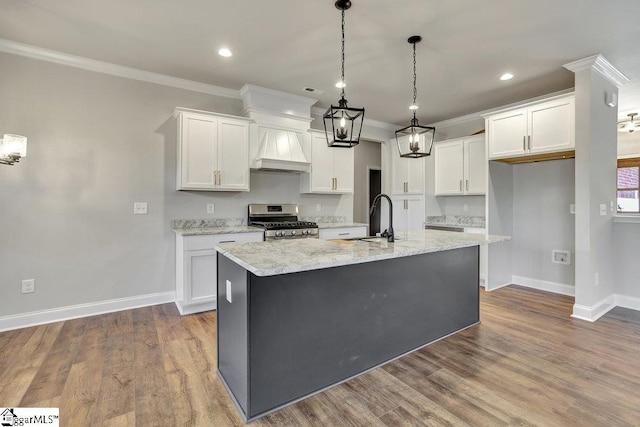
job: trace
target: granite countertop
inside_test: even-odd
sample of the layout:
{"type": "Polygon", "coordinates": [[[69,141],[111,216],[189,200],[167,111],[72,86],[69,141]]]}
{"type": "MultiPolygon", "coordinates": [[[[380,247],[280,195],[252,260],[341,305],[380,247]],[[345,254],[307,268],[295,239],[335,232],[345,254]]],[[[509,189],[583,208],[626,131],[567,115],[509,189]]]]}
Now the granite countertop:
{"type": "Polygon", "coordinates": [[[459,227],[486,228],[485,217],[469,216],[448,215],[446,216],[428,216],[425,221],[423,225],[431,225],[444,226],[459,227]]]}
{"type": "Polygon", "coordinates": [[[402,239],[390,244],[385,239],[375,238],[369,242],[337,240],[331,241],[312,239],[279,240],[251,243],[227,243],[216,246],[218,251],[257,276],[268,276],[334,267],[416,255],[509,240],[508,236],[499,236],[461,233],[433,230],[408,232],[402,239]]]}
{"type": "Polygon", "coordinates": [[[246,219],[242,218],[213,218],[210,219],[173,220],[171,223],[172,230],[178,235],[186,236],[197,235],[209,235],[222,234],[239,233],[262,232],[263,229],[246,225],[246,219]]]}
{"type": "Polygon", "coordinates": [[[262,228],[258,227],[248,226],[214,226],[212,227],[184,228],[173,228],[173,231],[178,235],[184,236],[203,235],[230,234],[235,233],[265,232],[262,228]]]}
{"type": "Polygon", "coordinates": [[[337,228],[362,227],[368,227],[368,224],[364,223],[350,222],[318,222],[317,224],[320,229],[337,228]]]}

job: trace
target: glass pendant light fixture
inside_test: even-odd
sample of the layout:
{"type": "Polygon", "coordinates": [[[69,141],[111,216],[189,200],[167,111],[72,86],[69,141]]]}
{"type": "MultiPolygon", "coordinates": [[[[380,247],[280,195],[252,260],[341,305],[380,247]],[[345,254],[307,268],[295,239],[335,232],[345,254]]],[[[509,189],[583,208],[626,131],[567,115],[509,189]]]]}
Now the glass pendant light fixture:
{"type": "Polygon", "coordinates": [[[341,87],[341,98],[338,102],[337,106],[333,105],[325,112],[323,119],[328,147],[337,147],[350,148],[358,144],[362,128],[365,109],[361,108],[349,107],[345,98],[344,58],[345,54],[345,11],[351,7],[351,1],[347,0],[337,0],[334,6],[342,12],[341,40],[342,44],[341,57],[341,79],[337,87],[341,87]]]}
{"type": "Polygon", "coordinates": [[[416,35],[408,38],[408,42],[413,45],[413,104],[409,107],[413,112],[413,117],[410,125],[396,131],[396,140],[400,156],[407,158],[418,158],[428,156],[431,154],[435,132],[435,127],[420,126],[415,114],[418,107],[416,103],[417,94],[416,83],[416,44],[422,40],[421,36],[416,35]]]}

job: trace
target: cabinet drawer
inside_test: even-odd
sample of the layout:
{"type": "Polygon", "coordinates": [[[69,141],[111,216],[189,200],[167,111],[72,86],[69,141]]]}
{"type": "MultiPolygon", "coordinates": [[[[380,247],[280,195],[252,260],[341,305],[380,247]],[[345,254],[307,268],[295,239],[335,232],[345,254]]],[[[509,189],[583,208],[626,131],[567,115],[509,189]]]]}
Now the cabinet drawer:
{"type": "Polygon", "coordinates": [[[339,239],[345,239],[362,237],[366,237],[367,233],[367,226],[362,226],[360,227],[350,227],[340,228],[320,229],[319,232],[319,238],[324,240],[339,239]]]}
{"type": "Polygon", "coordinates": [[[255,232],[206,235],[184,236],[184,251],[192,250],[213,249],[217,244],[228,242],[258,242],[264,240],[264,234],[261,230],[255,232]]]}

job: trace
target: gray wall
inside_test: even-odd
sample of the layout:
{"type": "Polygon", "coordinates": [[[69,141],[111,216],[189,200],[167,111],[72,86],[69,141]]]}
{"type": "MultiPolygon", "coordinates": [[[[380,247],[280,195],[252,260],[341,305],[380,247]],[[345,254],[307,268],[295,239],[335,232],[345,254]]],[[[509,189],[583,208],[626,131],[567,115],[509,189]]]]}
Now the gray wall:
{"type": "Polygon", "coordinates": [[[613,226],[613,238],[615,243],[614,256],[615,279],[616,285],[616,294],[632,297],[640,299],[640,270],[638,256],[640,252],[638,247],[640,240],[640,226],[636,223],[629,224],[625,223],[615,223],[613,226]]]}
{"type": "Polygon", "coordinates": [[[353,218],[354,222],[369,223],[368,204],[369,206],[368,188],[369,172],[368,167],[381,169],[381,144],[377,142],[373,142],[362,140],[355,148],[354,196],[353,218]]]}
{"type": "Polygon", "coordinates": [[[1,316],[174,290],[174,235],[169,225],[172,218],[245,217],[248,202],[287,201],[301,203],[303,215],[316,215],[316,203],[322,204],[322,215],[341,215],[352,218],[353,196],[299,195],[299,176],[275,173],[251,173],[251,193],[175,192],[176,122],[171,116],[175,107],[180,106],[239,115],[241,101],[135,81],[0,53],[0,132],[22,134],[28,136],[28,156],[16,166],[0,166],[0,191],[1,195],[0,286],[2,293],[1,316]],[[21,295],[21,279],[36,278],[36,293],[21,295]],[[149,202],[149,215],[133,216],[133,204],[136,200],[149,202]],[[214,202],[216,210],[214,215],[206,215],[206,203],[214,202]]]}
{"type": "Polygon", "coordinates": [[[513,166],[513,231],[512,239],[513,257],[513,275],[570,285],[574,285],[575,225],[574,215],[570,214],[569,207],[574,201],[575,188],[574,183],[574,159],[567,159],[534,163],[518,164],[513,166]],[[567,250],[571,252],[572,265],[555,264],[551,263],[551,253],[553,249],[567,250]]]}

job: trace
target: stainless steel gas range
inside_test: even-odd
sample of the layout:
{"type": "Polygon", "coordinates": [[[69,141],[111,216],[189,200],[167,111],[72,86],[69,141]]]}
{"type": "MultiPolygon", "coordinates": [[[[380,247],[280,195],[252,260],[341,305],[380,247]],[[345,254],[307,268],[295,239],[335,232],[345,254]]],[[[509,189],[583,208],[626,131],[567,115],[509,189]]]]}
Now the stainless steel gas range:
{"type": "Polygon", "coordinates": [[[318,238],[318,227],[316,223],[307,221],[298,221],[298,206],[295,204],[250,204],[248,207],[248,224],[251,226],[262,227],[265,231],[265,240],[288,239],[311,238],[318,238]]]}

